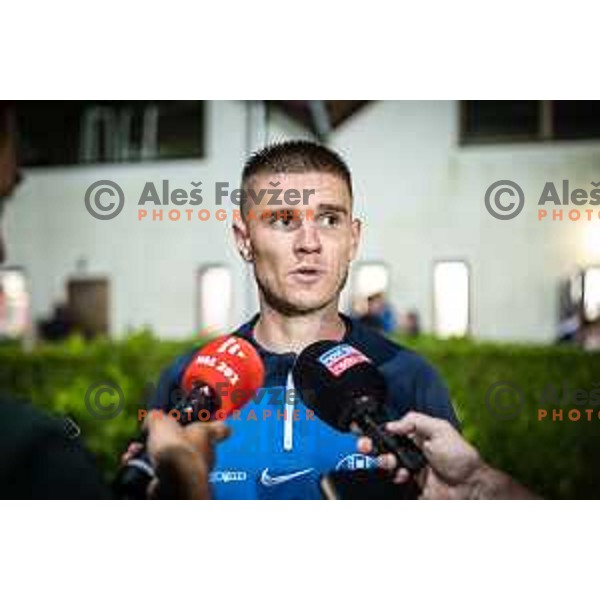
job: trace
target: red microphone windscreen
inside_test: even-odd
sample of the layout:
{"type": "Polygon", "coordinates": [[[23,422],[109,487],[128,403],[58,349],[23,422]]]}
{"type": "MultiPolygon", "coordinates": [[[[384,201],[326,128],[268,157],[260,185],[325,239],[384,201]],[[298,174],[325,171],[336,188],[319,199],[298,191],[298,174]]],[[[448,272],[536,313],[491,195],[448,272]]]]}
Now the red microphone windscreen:
{"type": "Polygon", "coordinates": [[[239,409],[251,399],[262,386],[264,382],[264,365],[256,349],[245,339],[230,335],[220,337],[209,343],[196,353],[186,369],[182,379],[182,387],[187,395],[195,385],[202,384],[207,385],[216,395],[220,400],[220,418],[227,418],[235,409],[239,409]]]}

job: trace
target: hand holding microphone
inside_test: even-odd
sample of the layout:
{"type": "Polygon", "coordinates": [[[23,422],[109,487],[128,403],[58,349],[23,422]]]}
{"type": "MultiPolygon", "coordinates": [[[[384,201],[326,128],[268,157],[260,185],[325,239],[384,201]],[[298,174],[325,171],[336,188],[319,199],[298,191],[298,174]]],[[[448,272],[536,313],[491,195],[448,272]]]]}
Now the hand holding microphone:
{"type": "Polygon", "coordinates": [[[156,476],[150,484],[147,494],[148,498],[173,497],[180,499],[211,499],[208,477],[214,462],[214,446],[229,436],[229,428],[221,421],[213,421],[205,423],[193,423],[184,427],[159,411],[152,411],[145,420],[144,429],[148,432],[147,441],[147,452],[154,467],[156,476]]]}
{"type": "MultiPolygon", "coordinates": [[[[387,423],[386,428],[390,435],[407,436],[422,450],[429,465],[417,476],[422,491],[420,498],[425,499],[531,499],[535,497],[531,492],[504,473],[494,469],[484,462],[475,448],[466,441],[451,424],[446,421],[411,411],[400,420],[387,423]]],[[[396,457],[388,453],[380,456],[380,465],[384,468],[396,471],[394,479],[396,483],[405,483],[410,477],[409,472],[397,463],[396,457]]],[[[363,437],[358,442],[358,451],[369,454],[376,449],[370,437],[363,437]]]]}
{"type": "MultiPolygon", "coordinates": [[[[387,423],[386,428],[389,434],[409,437],[423,452],[430,466],[420,476],[420,483],[422,490],[421,498],[468,498],[471,494],[472,481],[475,481],[477,472],[483,467],[483,462],[475,448],[468,444],[448,422],[411,411],[400,420],[387,423]]],[[[379,458],[380,466],[395,472],[394,482],[403,484],[411,476],[407,470],[397,463],[396,459],[391,453],[382,453],[379,458]]],[[[363,436],[358,443],[358,450],[364,453],[371,453],[376,450],[371,439],[363,436]]]]}
{"type": "Polygon", "coordinates": [[[348,344],[329,341],[321,341],[308,346],[298,357],[293,370],[293,378],[297,388],[301,390],[304,403],[321,419],[339,431],[349,431],[355,429],[372,440],[379,453],[391,453],[399,465],[413,473],[417,473],[425,466],[426,462],[421,451],[408,437],[393,435],[386,429],[385,423],[390,420],[386,412],[386,382],[370,359],[357,349],[348,344]]]}
{"type": "Polygon", "coordinates": [[[183,373],[179,401],[171,407],[168,416],[157,410],[147,416],[142,439],[133,451],[129,450],[124,458],[124,464],[117,481],[117,491],[122,498],[143,499],[159,487],[161,497],[205,497],[204,488],[208,489],[208,471],[212,462],[211,455],[213,443],[225,437],[225,431],[216,424],[207,421],[223,421],[235,410],[239,410],[253,397],[264,381],[264,366],[260,357],[252,345],[244,339],[232,336],[223,336],[211,342],[196,353],[183,373]],[[196,473],[202,485],[191,484],[192,473],[196,473]]]}

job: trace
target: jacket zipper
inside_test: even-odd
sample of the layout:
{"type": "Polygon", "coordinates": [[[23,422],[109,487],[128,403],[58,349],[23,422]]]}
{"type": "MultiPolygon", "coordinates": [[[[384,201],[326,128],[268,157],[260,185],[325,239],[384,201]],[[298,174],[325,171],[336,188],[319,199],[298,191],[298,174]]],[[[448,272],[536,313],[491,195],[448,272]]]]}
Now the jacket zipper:
{"type": "Polygon", "coordinates": [[[288,373],[286,384],[284,421],[283,440],[283,445],[284,451],[293,451],[293,414],[295,406],[296,397],[295,396],[295,391],[291,369],[288,373]],[[293,402],[290,401],[293,397],[293,402]]]}

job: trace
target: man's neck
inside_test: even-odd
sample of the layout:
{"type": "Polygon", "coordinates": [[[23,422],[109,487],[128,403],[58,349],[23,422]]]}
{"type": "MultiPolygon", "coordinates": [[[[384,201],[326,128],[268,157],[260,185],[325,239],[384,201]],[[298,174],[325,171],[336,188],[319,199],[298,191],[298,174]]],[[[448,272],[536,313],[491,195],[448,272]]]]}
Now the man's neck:
{"type": "Polygon", "coordinates": [[[283,315],[269,306],[262,306],[259,318],[254,328],[254,337],[258,344],[269,351],[276,353],[283,353],[290,352],[299,353],[307,346],[317,341],[327,339],[338,341],[344,337],[346,330],[345,325],[339,314],[336,306],[332,306],[311,314],[294,316],[283,315]]]}

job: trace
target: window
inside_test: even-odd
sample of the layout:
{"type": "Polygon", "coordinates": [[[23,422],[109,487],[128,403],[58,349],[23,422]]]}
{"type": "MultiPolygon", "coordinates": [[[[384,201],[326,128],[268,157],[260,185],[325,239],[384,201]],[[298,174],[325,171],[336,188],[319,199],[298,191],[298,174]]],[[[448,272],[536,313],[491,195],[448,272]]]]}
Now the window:
{"type": "Polygon", "coordinates": [[[537,134],[539,118],[537,101],[468,101],[463,103],[463,129],[462,134],[463,142],[476,142],[530,139],[537,134]]]}
{"type": "Polygon", "coordinates": [[[434,265],[434,328],[436,335],[441,337],[464,336],[469,332],[470,297],[469,290],[469,267],[464,261],[440,261],[434,265]]]}
{"type": "Polygon", "coordinates": [[[18,269],[0,269],[0,338],[19,338],[25,336],[29,322],[30,298],[26,278],[22,270],[18,269]]]}
{"type": "Polygon", "coordinates": [[[366,310],[367,299],[374,294],[381,293],[387,294],[390,279],[389,268],[384,263],[378,262],[362,262],[355,267],[352,290],[352,310],[353,314],[363,314],[366,310]]]}
{"type": "Polygon", "coordinates": [[[470,144],[548,141],[557,140],[600,139],[600,101],[568,101],[536,100],[488,101],[475,100],[461,102],[460,108],[461,128],[461,144],[470,144]]]}
{"type": "Polygon", "coordinates": [[[198,276],[198,299],[199,319],[198,328],[202,334],[211,335],[226,332],[230,326],[231,303],[232,297],[232,276],[229,268],[222,265],[211,265],[201,269],[198,276]]]}
{"type": "Polygon", "coordinates": [[[203,103],[199,101],[41,101],[19,102],[16,107],[19,139],[20,164],[27,166],[46,166],[172,159],[204,156],[203,121],[203,103]]]}
{"type": "Polygon", "coordinates": [[[600,101],[555,101],[552,104],[553,112],[554,135],[556,139],[573,139],[600,138],[600,101]]]}
{"type": "Polygon", "coordinates": [[[376,262],[370,263],[364,262],[356,266],[354,286],[354,293],[358,295],[367,297],[375,293],[386,292],[389,285],[389,269],[385,264],[376,262]]]}
{"type": "Polygon", "coordinates": [[[593,321],[600,318],[600,267],[591,267],[583,270],[583,301],[584,313],[587,320],[593,321]]]}

